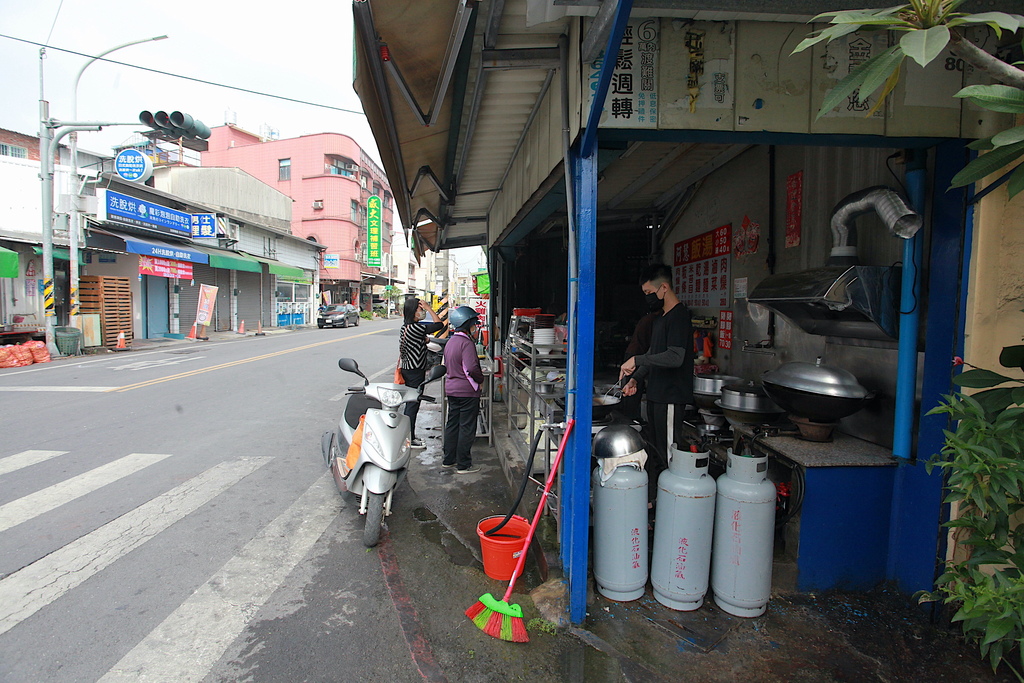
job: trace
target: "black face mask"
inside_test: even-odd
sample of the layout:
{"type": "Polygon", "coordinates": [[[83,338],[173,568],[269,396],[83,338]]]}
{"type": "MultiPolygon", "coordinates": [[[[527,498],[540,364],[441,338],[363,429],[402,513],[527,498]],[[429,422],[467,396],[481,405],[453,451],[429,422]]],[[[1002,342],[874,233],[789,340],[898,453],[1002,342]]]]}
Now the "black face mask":
{"type": "Polygon", "coordinates": [[[653,312],[658,311],[663,309],[664,303],[662,299],[659,299],[656,292],[645,294],[645,300],[649,311],[653,312]]]}

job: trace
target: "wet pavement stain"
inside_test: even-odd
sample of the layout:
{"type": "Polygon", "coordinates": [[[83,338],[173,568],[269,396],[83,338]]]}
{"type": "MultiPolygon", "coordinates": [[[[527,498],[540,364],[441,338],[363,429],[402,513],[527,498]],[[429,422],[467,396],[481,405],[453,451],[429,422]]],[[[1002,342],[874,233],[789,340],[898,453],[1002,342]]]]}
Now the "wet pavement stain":
{"type": "Polygon", "coordinates": [[[422,519],[417,515],[418,511],[414,511],[414,517],[421,521],[420,530],[426,540],[442,548],[452,563],[458,566],[470,567],[475,566],[482,568],[482,566],[476,559],[471,551],[457,539],[455,535],[448,531],[436,517],[430,521],[422,519]]]}

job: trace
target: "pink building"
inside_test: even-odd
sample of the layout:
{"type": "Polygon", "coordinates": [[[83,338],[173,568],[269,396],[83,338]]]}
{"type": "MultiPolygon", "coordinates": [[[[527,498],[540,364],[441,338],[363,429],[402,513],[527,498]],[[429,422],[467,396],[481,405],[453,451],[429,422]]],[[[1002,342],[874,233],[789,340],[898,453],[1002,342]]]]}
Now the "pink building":
{"type": "Polygon", "coordinates": [[[212,129],[208,151],[202,154],[202,166],[238,167],[293,199],[292,234],[328,245],[319,271],[320,289],[330,302],[358,301],[363,311],[371,308],[371,286],[388,282],[377,273],[386,274],[390,270],[393,212],[394,203],[383,169],[365,153],[353,139],[343,134],[322,133],[281,140],[269,140],[229,124],[212,129]],[[382,199],[381,251],[381,267],[368,267],[367,200],[372,194],[382,199]]]}

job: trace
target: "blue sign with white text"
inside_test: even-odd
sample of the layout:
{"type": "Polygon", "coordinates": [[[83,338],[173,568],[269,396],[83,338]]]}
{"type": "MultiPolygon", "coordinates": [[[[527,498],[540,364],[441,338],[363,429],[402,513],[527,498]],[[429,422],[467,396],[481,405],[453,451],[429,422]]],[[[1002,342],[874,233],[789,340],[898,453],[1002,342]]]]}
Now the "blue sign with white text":
{"type": "Polygon", "coordinates": [[[217,238],[216,223],[216,214],[191,214],[191,234],[193,238],[217,238]]]}
{"type": "Polygon", "coordinates": [[[98,197],[98,219],[102,222],[118,223],[191,238],[192,227],[190,214],[106,189],[101,189],[97,191],[98,197]]]}
{"type": "Polygon", "coordinates": [[[136,182],[144,182],[152,176],[153,166],[149,156],[136,149],[124,149],[117,154],[114,160],[114,170],[117,175],[126,180],[136,182]]]}

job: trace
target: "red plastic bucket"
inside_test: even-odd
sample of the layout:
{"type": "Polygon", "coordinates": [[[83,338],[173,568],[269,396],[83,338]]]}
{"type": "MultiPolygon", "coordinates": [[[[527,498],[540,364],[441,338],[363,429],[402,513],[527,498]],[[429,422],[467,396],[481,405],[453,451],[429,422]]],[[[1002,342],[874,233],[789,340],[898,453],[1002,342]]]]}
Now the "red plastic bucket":
{"type": "Polygon", "coordinates": [[[530,529],[530,524],[525,518],[515,515],[493,536],[485,536],[485,533],[495,527],[504,519],[503,515],[487,517],[478,523],[477,531],[480,541],[485,574],[491,578],[504,581],[510,580],[523,548],[525,539],[530,529]]]}

